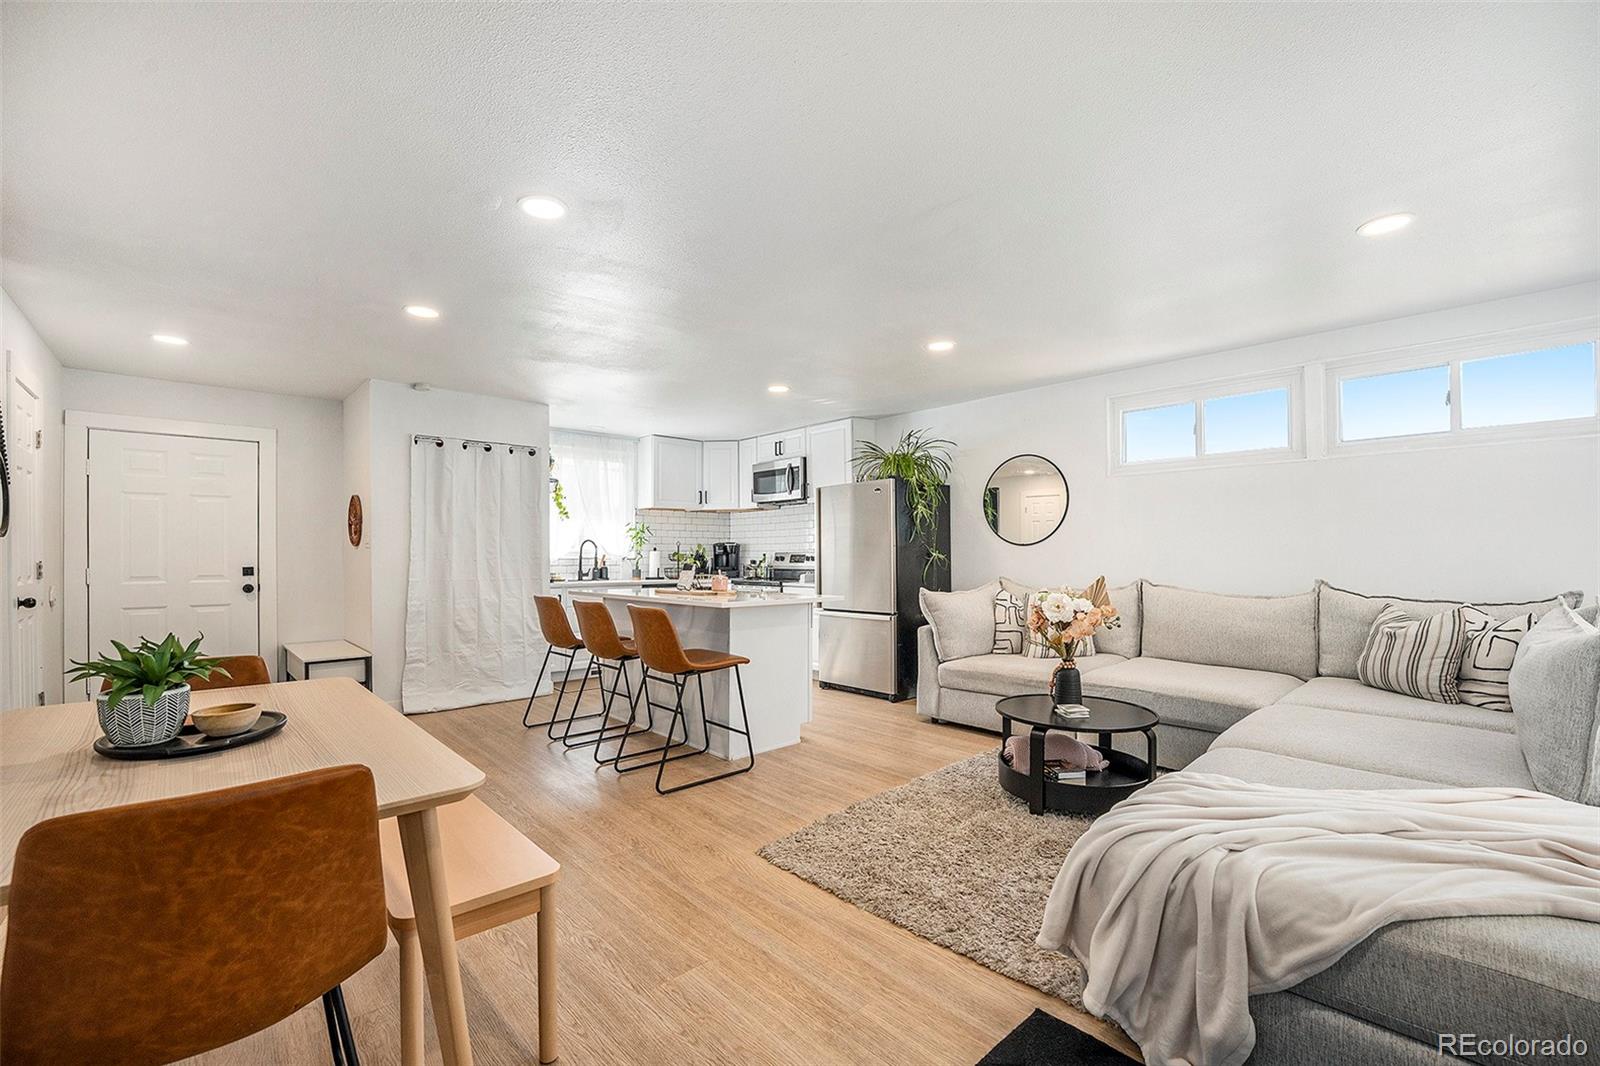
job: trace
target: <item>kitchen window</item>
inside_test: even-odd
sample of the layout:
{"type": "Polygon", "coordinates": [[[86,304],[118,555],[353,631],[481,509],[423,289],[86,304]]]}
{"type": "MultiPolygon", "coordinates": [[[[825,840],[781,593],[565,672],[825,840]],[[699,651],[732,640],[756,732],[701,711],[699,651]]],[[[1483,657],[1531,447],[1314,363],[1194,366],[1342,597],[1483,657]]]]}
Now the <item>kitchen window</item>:
{"type": "Polygon", "coordinates": [[[599,553],[607,555],[614,572],[624,575],[624,554],[630,550],[625,528],[635,520],[637,447],[635,439],[561,430],[551,430],[552,478],[559,481],[568,517],[562,518],[552,500],[550,508],[550,557],[555,568],[562,570],[575,569],[578,550],[585,538],[596,541],[599,553]]]}
{"type": "Polygon", "coordinates": [[[1509,351],[1441,351],[1379,362],[1365,361],[1331,369],[1329,384],[1331,445],[1335,448],[1392,447],[1409,442],[1437,444],[1465,443],[1575,432],[1592,432],[1600,425],[1596,346],[1594,340],[1567,340],[1556,344],[1509,351]]]}
{"type": "Polygon", "coordinates": [[[1297,458],[1304,454],[1301,418],[1301,371],[1118,398],[1111,400],[1112,466],[1115,472],[1176,469],[1297,458]]]}

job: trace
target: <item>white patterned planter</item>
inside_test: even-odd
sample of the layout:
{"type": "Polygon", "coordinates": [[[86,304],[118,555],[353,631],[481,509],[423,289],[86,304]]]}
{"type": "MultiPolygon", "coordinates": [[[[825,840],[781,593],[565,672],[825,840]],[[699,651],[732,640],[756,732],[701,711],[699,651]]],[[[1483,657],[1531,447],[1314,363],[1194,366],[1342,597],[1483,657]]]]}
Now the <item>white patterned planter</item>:
{"type": "Polygon", "coordinates": [[[191,687],[183,685],[165,691],[153,707],[146,704],[141,691],[136,691],[121,698],[114,707],[109,706],[104,694],[97,699],[98,724],[109,740],[118,747],[135,747],[164,743],[179,734],[189,710],[191,687]]]}

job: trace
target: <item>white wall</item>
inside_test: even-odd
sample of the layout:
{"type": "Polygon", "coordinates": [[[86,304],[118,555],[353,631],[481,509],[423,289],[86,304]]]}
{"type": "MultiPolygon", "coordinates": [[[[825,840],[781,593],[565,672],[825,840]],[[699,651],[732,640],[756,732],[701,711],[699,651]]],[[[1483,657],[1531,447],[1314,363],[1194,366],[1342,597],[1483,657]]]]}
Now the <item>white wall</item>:
{"type": "MultiPolygon", "coordinates": [[[[371,649],[374,654],[374,689],[379,696],[398,705],[404,656],[406,586],[409,562],[409,481],[411,438],[413,434],[472,438],[535,446],[546,459],[549,454],[549,410],[546,405],[444,390],[418,392],[403,384],[369,380],[362,389],[370,414],[367,520],[371,562],[371,649]]],[[[539,521],[541,531],[548,531],[548,495],[544,497],[539,521]]],[[[540,575],[548,573],[548,555],[539,562],[540,575]]]]}
{"type": "MultiPolygon", "coordinates": [[[[137,377],[69,369],[63,372],[65,407],[70,410],[179,419],[277,430],[278,494],[277,506],[279,642],[337,638],[344,635],[344,583],[341,544],[346,544],[342,411],[339,401],[201,386],[137,377]]],[[[283,667],[276,649],[266,657],[275,673],[283,667]]]]}
{"type": "MultiPolygon", "coordinates": [[[[43,635],[41,653],[46,702],[59,702],[62,697],[64,667],[62,585],[62,511],[63,473],[62,370],[58,361],[8,294],[0,293],[0,329],[7,365],[0,366],[0,395],[8,392],[13,376],[26,384],[40,399],[42,406],[43,445],[40,455],[39,514],[46,592],[37,609],[43,635]]],[[[8,623],[0,632],[0,707],[10,703],[12,680],[10,666],[12,605],[8,601],[2,615],[8,623]]],[[[9,591],[14,567],[31,566],[36,560],[11,560],[9,555],[18,542],[14,536],[0,542],[0,580],[9,591]]],[[[14,523],[20,523],[20,515],[13,515],[14,523]]],[[[8,410],[12,398],[5,394],[8,410]]]]}
{"type": "Polygon", "coordinates": [[[1318,577],[1363,591],[1484,599],[1521,599],[1574,588],[1600,593],[1600,437],[1586,437],[1317,458],[1270,464],[1114,476],[1108,473],[1107,403],[1110,397],[1409,346],[1562,323],[1597,314],[1600,286],[1584,285],[1165,363],[879,420],[879,439],[890,442],[908,428],[925,427],[958,445],[952,477],[954,587],[971,587],[1000,574],[1035,583],[1086,583],[1103,572],[1114,584],[1137,576],[1217,591],[1283,593],[1305,590],[1318,577]],[[982,518],[981,493],[992,470],[1009,456],[1035,452],[1056,461],[1070,482],[1070,510],[1059,533],[1036,547],[1012,547],[993,535],[982,518]]]}
{"type": "Polygon", "coordinates": [[[343,400],[343,428],[345,480],[344,491],[347,502],[350,495],[359,496],[363,507],[363,536],[360,546],[350,546],[347,535],[342,545],[344,588],[344,638],[371,650],[373,633],[372,598],[373,585],[371,448],[372,444],[372,381],[364,383],[343,400]]]}

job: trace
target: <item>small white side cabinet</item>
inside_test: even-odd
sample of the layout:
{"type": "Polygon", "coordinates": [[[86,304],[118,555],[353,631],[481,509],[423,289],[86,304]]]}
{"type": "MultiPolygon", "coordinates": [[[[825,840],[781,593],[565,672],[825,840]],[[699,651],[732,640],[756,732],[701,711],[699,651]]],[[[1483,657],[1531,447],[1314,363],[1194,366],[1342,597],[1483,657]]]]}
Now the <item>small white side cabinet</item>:
{"type": "Polygon", "coordinates": [[[806,431],[802,428],[756,437],[757,449],[756,462],[763,462],[786,458],[793,458],[806,455],[806,431]]]}
{"type": "MultiPolygon", "coordinates": [[[[705,441],[702,448],[700,507],[704,509],[727,510],[739,506],[739,460],[740,444],[736,441],[705,441]]],[[[750,491],[747,484],[745,491],[750,491]]]]}

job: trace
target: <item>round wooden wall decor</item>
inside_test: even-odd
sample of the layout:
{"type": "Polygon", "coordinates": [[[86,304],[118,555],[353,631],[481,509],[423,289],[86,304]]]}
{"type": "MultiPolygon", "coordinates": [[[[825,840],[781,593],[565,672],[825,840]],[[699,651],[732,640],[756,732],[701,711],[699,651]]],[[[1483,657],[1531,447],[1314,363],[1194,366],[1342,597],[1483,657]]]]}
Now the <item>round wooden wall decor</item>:
{"type": "Polygon", "coordinates": [[[353,494],[349,500],[347,511],[347,525],[350,544],[354,547],[359,547],[362,541],[363,529],[363,512],[360,496],[353,494]]]}

